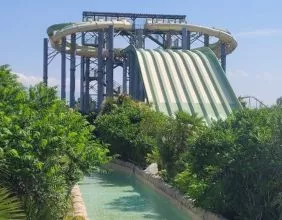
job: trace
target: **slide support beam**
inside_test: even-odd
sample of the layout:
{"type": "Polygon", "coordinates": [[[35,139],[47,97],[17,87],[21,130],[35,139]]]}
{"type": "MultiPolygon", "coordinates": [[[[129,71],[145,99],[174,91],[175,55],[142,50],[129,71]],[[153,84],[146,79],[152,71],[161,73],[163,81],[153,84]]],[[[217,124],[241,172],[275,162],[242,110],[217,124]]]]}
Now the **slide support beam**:
{"type": "Polygon", "coordinates": [[[190,50],[191,48],[191,34],[189,30],[187,30],[187,49],[190,50]]]}
{"type": "Polygon", "coordinates": [[[183,28],[182,31],[182,48],[183,50],[187,50],[188,49],[187,44],[187,28],[183,28]]]}
{"type": "Polygon", "coordinates": [[[221,43],[221,48],[220,46],[221,50],[221,54],[220,52],[221,56],[221,64],[222,68],[226,74],[226,45],[225,43],[221,43]]]}
{"type": "Polygon", "coordinates": [[[170,32],[166,34],[165,37],[165,49],[170,49],[172,45],[172,36],[170,32]]]}
{"type": "Polygon", "coordinates": [[[136,48],[144,48],[143,35],[143,29],[136,29],[137,38],[136,41],[136,48]]]}
{"type": "MultiPolygon", "coordinates": [[[[85,110],[84,108],[85,104],[84,106],[84,82],[85,66],[85,57],[83,56],[81,56],[80,77],[80,110],[83,114],[85,110]]],[[[83,31],[81,34],[81,44],[84,45],[85,43],[85,34],[83,31]]]]}
{"type": "Polygon", "coordinates": [[[76,34],[71,34],[71,45],[70,62],[70,106],[72,109],[75,105],[75,76],[76,62],[75,58],[76,44],[76,34]]]}
{"type": "Polygon", "coordinates": [[[190,50],[190,42],[191,36],[190,31],[187,30],[187,28],[183,28],[182,31],[182,49],[185,50],[190,50]]]}
{"type": "Polygon", "coordinates": [[[43,82],[47,87],[48,81],[48,39],[46,38],[44,38],[43,43],[43,82]]]}
{"type": "Polygon", "coordinates": [[[61,51],[61,100],[66,100],[66,37],[64,37],[62,38],[61,51]]]}
{"type": "Polygon", "coordinates": [[[127,94],[127,66],[128,66],[127,62],[127,58],[124,58],[123,63],[123,84],[122,86],[124,95],[125,94],[127,94]]]}
{"type": "Polygon", "coordinates": [[[90,68],[90,58],[88,57],[86,57],[85,62],[85,93],[84,106],[84,110],[87,115],[89,113],[90,99],[89,88],[90,80],[89,82],[90,68]]]}
{"type": "Polygon", "coordinates": [[[81,56],[80,77],[80,110],[83,114],[85,110],[84,108],[85,104],[84,103],[84,96],[85,90],[84,86],[85,76],[84,78],[85,72],[85,57],[83,56],[81,56]]]}
{"type": "Polygon", "coordinates": [[[103,56],[104,38],[104,32],[99,32],[98,35],[98,85],[97,83],[98,89],[97,106],[98,109],[100,109],[102,103],[104,98],[104,61],[103,56]]]}
{"type": "Polygon", "coordinates": [[[134,73],[134,66],[133,59],[134,55],[131,53],[130,52],[128,57],[129,73],[129,93],[133,98],[134,96],[134,76],[135,78],[134,73]]]}
{"type": "Polygon", "coordinates": [[[208,34],[204,34],[204,46],[207,47],[209,46],[209,35],[208,34]]]}
{"type": "Polygon", "coordinates": [[[113,48],[114,30],[113,25],[110,25],[107,31],[107,40],[108,58],[106,64],[106,91],[107,97],[113,97],[113,72],[114,54],[113,48]]]}

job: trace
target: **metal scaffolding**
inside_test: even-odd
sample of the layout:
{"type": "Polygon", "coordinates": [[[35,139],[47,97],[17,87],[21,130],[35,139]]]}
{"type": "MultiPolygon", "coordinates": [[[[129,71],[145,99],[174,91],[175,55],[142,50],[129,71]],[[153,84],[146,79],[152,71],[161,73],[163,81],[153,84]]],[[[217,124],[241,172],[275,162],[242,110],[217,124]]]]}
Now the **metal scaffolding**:
{"type": "MultiPolygon", "coordinates": [[[[172,22],[185,22],[186,15],[171,15],[149,14],[96,12],[91,12],[87,11],[82,13],[82,21],[95,21],[102,18],[107,21],[113,18],[121,18],[131,20],[136,29],[129,31],[116,31],[112,25],[105,29],[90,31],[70,35],[70,45],[68,45],[66,37],[62,38],[59,50],[56,52],[50,52],[48,46],[48,39],[44,37],[43,48],[43,81],[47,86],[48,80],[48,66],[57,54],[61,53],[61,99],[66,101],[66,80],[67,76],[66,65],[69,55],[70,64],[70,80],[69,103],[70,107],[80,106],[80,111],[87,114],[92,111],[99,111],[105,97],[112,97],[122,92],[130,95],[134,98],[140,100],[145,100],[145,92],[143,82],[139,73],[136,72],[136,62],[129,57],[128,54],[122,53],[117,57],[114,53],[114,42],[116,37],[121,36],[129,39],[129,45],[133,45],[137,48],[145,48],[145,39],[149,39],[164,49],[177,49],[190,50],[193,43],[197,41],[208,47],[210,44],[210,35],[199,33],[192,33],[189,29],[185,28],[178,32],[166,31],[156,31],[148,30],[135,26],[135,20],[141,18],[155,21],[167,19],[172,22]],[[91,57],[81,56],[79,64],[76,64],[76,43],[79,38],[81,45],[91,46],[97,48],[97,57],[91,57]],[[75,94],[75,81],[77,72],[80,72],[80,98],[76,101],[75,94]],[[120,67],[123,69],[122,74],[122,86],[115,81],[115,67],[120,67]],[[68,46],[70,51],[68,56],[66,51],[68,46]],[[107,55],[103,54],[106,48],[108,52],[107,55]],[[205,37],[201,40],[201,36],[205,37]],[[80,69],[76,67],[80,65],[80,69]]],[[[222,43],[220,49],[220,57],[222,68],[226,71],[226,45],[222,43]]]]}

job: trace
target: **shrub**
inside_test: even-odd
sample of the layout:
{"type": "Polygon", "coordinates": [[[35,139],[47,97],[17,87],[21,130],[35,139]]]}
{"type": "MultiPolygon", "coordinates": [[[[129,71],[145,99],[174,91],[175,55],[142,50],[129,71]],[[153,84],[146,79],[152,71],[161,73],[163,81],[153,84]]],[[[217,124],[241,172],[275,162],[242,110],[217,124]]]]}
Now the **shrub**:
{"type": "Polygon", "coordinates": [[[160,157],[160,168],[166,170],[168,181],[173,180],[177,173],[183,171],[187,165],[187,161],[185,161],[186,156],[189,150],[189,142],[197,136],[205,127],[203,120],[195,115],[190,115],[184,112],[178,112],[175,114],[175,118],[170,118],[157,132],[157,142],[158,150],[160,157]]]}
{"type": "Polygon", "coordinates": [[[281,201],[282,177],[281,171],[282,167],[282,109],[276,108],[255,110],[245,109],[230,116],[227,120],[216,122],[201,135],[190,148],[190,153],[187,159],[191,163],[187,170],[177,175],[176,180],[177,185],[185,192],[196,200],[197,205],[225,215],[227,217],[233,219],[279,219],[281,216],[282,199],[281,201]]]}
{"type": "Polygon", "coordinates": [[[54,88],[47,88],[43,83],[26,90],[16,81],[16,77],[6,68],[0,69],[0,144],[0,175],[3,176],[4,172],[8,171],[6,178],[1,180],[5,186],[7,186],[22,199],[28,219],[60,219],[65,213],[71,188],[82,176],[92,168],[102,163],[107,161],[107,151],[106,147],[92,137],[93,127],[78,113],[69,108],[61,101],[56,98],[56,92],[54,88]]]}
{"type": "Polygon", "coordinates": [[[109,99],[104,103],[101,114],[97,118],[94,124],[96,128],[96,135],[104,142],[110,144],[109,148],[111,153],[120,155],[121,159],[132,162],[141,166],[146,166],[146,155],[151,152],[156,146],[155,136],[158,129],[163,124],[167,117],[160,113],[153,111],[147,105],[133,101],[128,96],[120,96],[113,100],[109,99]]]}

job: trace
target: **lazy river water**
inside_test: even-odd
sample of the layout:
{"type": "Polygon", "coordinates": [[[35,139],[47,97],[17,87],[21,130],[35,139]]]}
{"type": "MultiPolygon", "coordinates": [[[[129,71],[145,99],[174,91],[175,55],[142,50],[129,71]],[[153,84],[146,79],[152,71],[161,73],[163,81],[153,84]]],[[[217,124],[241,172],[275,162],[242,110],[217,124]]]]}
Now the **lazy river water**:
{"type": "Polygon", "coordinates": [[[161,219],[166,220],[189,220],[193,218],[189,216],[170,202],[167,198],[161,195],[142,183],[132,175],[128,175],[122,172],[115,171],[108,174],[94,174],[89,177],[85,177],[83,181],[80,184],[80,190],[82,194],[87,211],[90,220],[127,220],[132,219],[137,220],[150,219],[157,220],[161,219]]]}

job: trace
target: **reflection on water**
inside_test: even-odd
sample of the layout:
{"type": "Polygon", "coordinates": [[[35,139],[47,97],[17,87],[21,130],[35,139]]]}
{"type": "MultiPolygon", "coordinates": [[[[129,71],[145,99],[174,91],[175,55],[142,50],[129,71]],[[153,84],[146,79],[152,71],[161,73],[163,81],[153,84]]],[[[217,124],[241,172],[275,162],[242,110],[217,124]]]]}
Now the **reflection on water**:
{"type": "Polygon", "coordinates": [[[193,219],[186,215],[163,196],[155,192],[151,189],[143,184],[134,177],[118,172],[114,172],[109,174],[95,174],[90,177],[85,177],[84,181],[80,183],[80,189],[86,205],[88,216],[90,220],[124,220],[135,219],[133,220],[149,219],[182,220],[193,219]]]}

